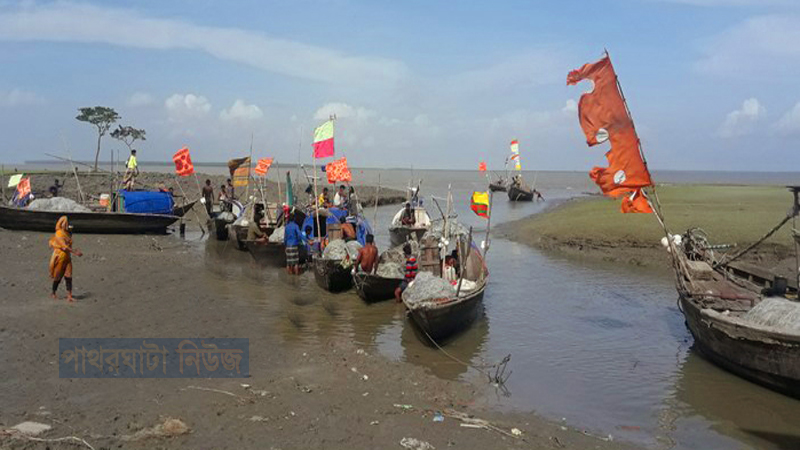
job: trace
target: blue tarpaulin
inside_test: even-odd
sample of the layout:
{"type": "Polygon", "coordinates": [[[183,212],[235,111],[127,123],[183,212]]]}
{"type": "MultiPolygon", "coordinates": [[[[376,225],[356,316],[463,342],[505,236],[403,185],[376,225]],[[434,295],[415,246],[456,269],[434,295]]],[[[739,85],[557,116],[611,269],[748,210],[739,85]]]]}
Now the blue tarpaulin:
{"type": "Polygon", "coordinates": [[[169,215],[173,214],[174,200],[172,196],[168,192],[152,191],[134,191],[120,190],[119,194],[123,199],[123,203],[124,211],[128,213],[159,214],[165,214],[169,215]]]}

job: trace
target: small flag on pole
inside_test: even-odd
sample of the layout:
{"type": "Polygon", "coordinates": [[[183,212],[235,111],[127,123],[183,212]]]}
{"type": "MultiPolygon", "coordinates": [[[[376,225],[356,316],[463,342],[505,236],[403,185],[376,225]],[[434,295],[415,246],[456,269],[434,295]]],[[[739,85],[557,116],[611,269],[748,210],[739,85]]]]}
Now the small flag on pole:
{"type": "Polygon", "coordinates": [[[313,158],[322,158],[334,156],[334,124],[333,120],[329,120],[324,123],[315,129],[314,133],[313,148],[313,158]]]}
{"type": "Polygon", "coordinates": [[[519,144],[516,139],[512,140],[510,145],[511,153],[510,159],[515,161],[515,170],[521,171],[521,165],[519,155],[519,144]]]}
{"type": "Polygon", "coordinates": [[[478,169],[481,172],[485,172],[487,169],[486,163],[484,162],[479,162],[478,169]]]}
{"type": "Polygon", "coordinates": [[[352,176],[347,164],[347,159],[344,157],[340,159],[327,164],[325,172],[326,172],[329,183],[334,183],[340,181],[345,182],[349,182],[352,180],[352,176]]]}
{"type": "Polygon", "coordinates": [[[260,158],[257,163],[257,165],[253,171],[260,176],[265,176],[267,173],[273,162],[273,158],[260,158]]]}
{"type": "Polygon", "coordinates": [[[481,217],[488,218],[490,213],[489,208],[489,196],[488,192],[480,192],[476,191],[472,193],[471,204],[471,208],[475,213],[477,215],[481,217]]]}
{"type": "Polygon", "coordinates": [[[9,188],[17,186],[22,179],[24,175],[25,174],[15,174],[17,175],[12,175],[9,179],[8,186],[9,188]]]}
{"type": "Polygon", "coordinates": [[[174,154],[173,159],[175,166],[175,170],[177,175],[182,176],[188,176],[194,174],[194,167],[190,155],[189,150],[186,146],[174,154]]]}

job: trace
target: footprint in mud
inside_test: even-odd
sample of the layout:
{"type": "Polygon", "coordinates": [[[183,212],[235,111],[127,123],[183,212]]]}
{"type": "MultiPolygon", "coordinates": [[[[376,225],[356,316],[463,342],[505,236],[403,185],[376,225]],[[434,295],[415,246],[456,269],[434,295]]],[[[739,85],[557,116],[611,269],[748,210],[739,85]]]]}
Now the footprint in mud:
{"type": "Polygon", "coordinates": [[[306,327],[305,322],[306,322],[304,317],[302,314],[295,312],[290,312],[286,315],[289,321],[295,328],[299,329],[303,329],[306,327]]]}

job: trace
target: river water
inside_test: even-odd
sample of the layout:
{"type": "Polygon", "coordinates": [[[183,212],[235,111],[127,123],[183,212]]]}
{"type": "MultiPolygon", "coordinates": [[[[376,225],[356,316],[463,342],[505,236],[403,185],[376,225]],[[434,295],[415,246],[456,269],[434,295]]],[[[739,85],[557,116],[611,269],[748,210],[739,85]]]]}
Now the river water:
{"type": "MultiPolygon", "coordinates": [[[[800,448],[800,402],[748,383],[710,364],[692,349],[692,338],[677,307],[671,273],[665,269],[641,268],[624,264],[594,263],[573,260],[501,239],[493,239],[487,260],[491,275],[484,299],[484,313],[472,327],[446,343],[446,350],[452,357],[475,364],[496,362],[511,353],[506,393],[491,386],[483,373],[468,368],[421,341],[405,316],[402,306],[390,301],[367,306],[352,292],[331,295],[317,287],[310,272],[300,277],[289,277],[281,270],[259,268],[246,253],[235,250],[232,245],[211,240],[199,243],[196,250],[205,257],[208,274],[226,295],[253,298],[253,307],[263,318],[265,332],[277,334],[287,345],[313,346],[333,336],[348,336],[368,351],[422,366],[438,377],[472,382],[483,387],[480,403],[504,410],[531,411],[597,435],[632,441],[656,448],[706,449],[727,448],[800,448]]],[[[485,190],[485,180],[477,172],[381,170],[353,170],[357,183],[376,184],[380,172],[381,185],[403,188],[410,178],[420,179],[430,215],[439,214],[429,196],[444,198],[450,186],[460,220],[482,238],[487,222],[468,211],[471,190],[485,190]]],[[[595,190],[585,173],[546,172],[524,175],[542,191],[548,202],[521,204],[508,202],[503,192],[495,196],[492,221],[496,224],[525,217],[564,199],[595,190]]],[[[800,177],[791,173],[667,172],[654,174],[660,183],[794,184],[800,177]]],[[[377,208],[376,240],[381,250],[389,244],[387,226],[397,206],[377,208]]],[[[368,207],[367,216],[372,219],[373,209],[368,207]]]]}

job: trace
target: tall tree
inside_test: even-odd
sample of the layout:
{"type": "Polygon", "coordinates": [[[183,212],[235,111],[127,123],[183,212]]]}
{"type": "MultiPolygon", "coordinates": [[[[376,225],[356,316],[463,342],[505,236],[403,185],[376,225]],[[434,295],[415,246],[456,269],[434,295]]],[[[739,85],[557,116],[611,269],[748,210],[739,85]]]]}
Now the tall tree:
{"type": "Polygon", "coordinates": [[[95,159],[94,170],[97,171],[99,159],[101,140],[103,136],[107,133],[113,123],[114,123],[122,117],[112,108],[100,106],[88,107],[79,108],[79,115],[75,118],[80,121],[89,123],[95,126],[98,132],[98,137],[96,155],[95,159]]]}
{"type": "Polygon", "coordinates": [[[131,151],[133,148],[133,143],[138,140],[142,141],[146,140],[145,133],[146,135],[145,129],[137,129],[133,127],[119,125],[117,129],[113,130],[109,135],[113,138],[122,141],[131,151]]]}

